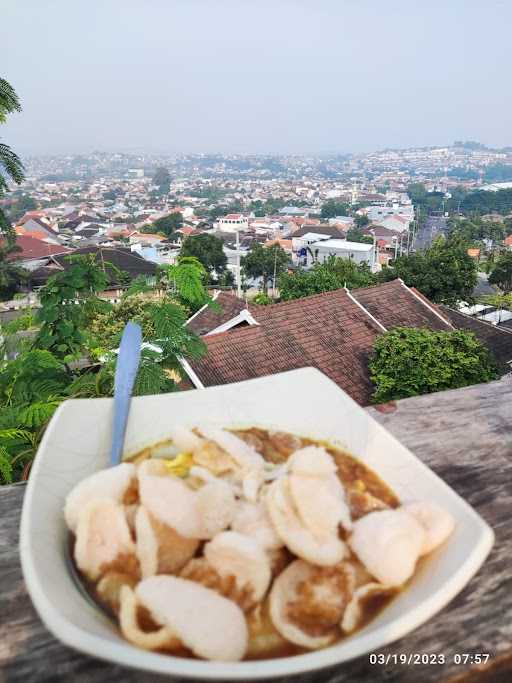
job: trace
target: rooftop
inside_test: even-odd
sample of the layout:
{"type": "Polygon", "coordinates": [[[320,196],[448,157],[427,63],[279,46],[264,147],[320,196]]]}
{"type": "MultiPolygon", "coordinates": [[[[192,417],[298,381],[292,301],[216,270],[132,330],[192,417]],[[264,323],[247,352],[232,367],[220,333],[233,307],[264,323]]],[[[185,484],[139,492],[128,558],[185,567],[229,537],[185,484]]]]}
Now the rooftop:
{"type": "Polygon", "coordinates": [[[327,239],[315,243],[313,246],[349,251],[370,252],[375,246],[371,243],[362,243],[349,241],[341,239],[327,239]]]}
{"type": "Polygon", "coordinates": [[[387,330],[399,326],[425,328],[437,331],[450,331],[454,329],[469,329],[487,346],[495,357],[502,374],[509,372],[508,360],[512,360],[512,331],[503,330],[461,314],[463,320],[459,322],[450,310],[436,305],[398,279],[378,286],[350,291],[342,289],[267,306],[248,304],[230,294],[220,293],[215,301],[222,309],[221,313],[205,307],[191,318],[187,326],[195,332],[204,336],[208,352],[202,359],[189,362],[198,382],[196,386],[223,384],[307,366],[316,367],[332,379],[361,405],[370,404],[373,387],[369,377],[368,362],[376,337],[387,330]],[[239,316],[245,308],[248,314],[239,316]]]}

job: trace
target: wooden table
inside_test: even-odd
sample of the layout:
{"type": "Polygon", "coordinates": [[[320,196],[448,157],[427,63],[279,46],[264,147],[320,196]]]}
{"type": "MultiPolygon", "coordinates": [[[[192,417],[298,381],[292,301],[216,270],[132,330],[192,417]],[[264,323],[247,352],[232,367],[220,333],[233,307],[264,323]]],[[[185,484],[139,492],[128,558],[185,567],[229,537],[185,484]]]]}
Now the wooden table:
{"type": "MultiPolygon", "coordinates": [[[[390,683],[438,683],[511,683],[512,674],[512,381],[506,378],[494,383],[404,400],[370,412],[471,504],[495,530],[496,543],[487,561],[474,579],[444,610],[410,635],[382,650],[382,654],[418,653],[445,655],[445,664],[402,665],[393,663],[372,665],[365,656],[343,665],[310,676],[294,677],[293,681],[379,683],[383,681],[390,683]],[[490,657],[487,665],[455,664],[454,655],[488,653],[490,657]]],[[[55,682],[78,683],[144,683],[171,679],[165,677],[128,670],[77,653],[57,642],[40,622],[27,595],[21,573],[17,548],[19,520],[24,491],[23,484],[0,488],[0,682],[5,683],[55,682]]]]}

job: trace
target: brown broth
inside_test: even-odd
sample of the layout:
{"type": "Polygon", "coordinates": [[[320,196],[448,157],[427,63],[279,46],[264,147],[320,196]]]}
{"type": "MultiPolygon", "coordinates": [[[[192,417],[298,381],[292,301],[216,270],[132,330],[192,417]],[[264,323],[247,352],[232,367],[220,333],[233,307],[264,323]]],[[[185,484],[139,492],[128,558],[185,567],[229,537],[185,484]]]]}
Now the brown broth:
{"type": "MultiPolygon", "coordinates": [[[[311,445],[324,447],[333,458],[338,468],[338,475],[341,482],[348,491],[366,491],[389,507],[398,507],[400,503],[398,498],[376,473],[347,452],[334,447],[329,443],[280,432],[271,432],[267,430],[253,427],[248,429],[231,429],[233,433],[255,448],[266,460],[276,463],[285,462],[292,452],[299,448],[311,445]]],[[[119,630],[117,615],[114,609],[100,597],[95,583],[85,578],[76,566],[74,559],[74,534],[68,534],[67,549],[71,572],[82,593],[108,616],[119,630]]],[[[254,661],[287,657],[304,654],[311,651],[280,639],[280,643],[267,648],[264,652],[249,652],[243,661],[254,661]]],[[[363,617],[359,626],[351,635],[364,627],[386,608],[396,595],[397,591],[386,594],[371,595],[364,602],[362,608],[363,617]]],[[[277,634],[268,615],[267,598],[263,604],[264,620],[264,629],[259,632],[269,636],[277,634]]],[[[179,651],[155,650],[164,654],[188,658],[198,658],[184,647],[179,651]]],[[[143,450],[128,459],[132,462],[139,462],[151,456],[151,447],[143,450]]],[[[348,637],[340,632],[339,637],[332,644],[339,642],[348,637]]],[[[203,544],[201,544],[196,555],[201,553],[203,544]]],[[[139,623],[140,628],[144,628],[143,624],[139,623]]]]}

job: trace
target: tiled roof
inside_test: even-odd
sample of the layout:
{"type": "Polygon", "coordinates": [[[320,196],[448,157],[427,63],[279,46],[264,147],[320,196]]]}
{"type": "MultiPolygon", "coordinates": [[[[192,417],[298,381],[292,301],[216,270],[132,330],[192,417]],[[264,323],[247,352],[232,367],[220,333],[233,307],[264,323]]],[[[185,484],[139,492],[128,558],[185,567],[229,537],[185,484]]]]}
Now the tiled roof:
{"type": "MultiPolygon", "coordinates": [[[[455,328],[472,329],[476,335],[495,355],[502,372],[508,371],[507,361],[512,360],[512,331],[500,330],[432,303],[413,288],[408,288],[400,279],[373,287],[353,290],[349,293],[343,289],[267,306],[248,305],[249,310],[257,325],[244,323],[227,331],[204,337],[208,352],[202,359],[189,362],[203,386],[224,384],[307,366],[316,367],[335,382],[360,404],[369,405],[373,388],[369,377],[368,362],[376,337],[383,331],[381,325],[388,329],[398,326],[422,327],[438,331],[449,331],[455,328]]],[[[221,293],[217,300],[223,309],[222,315],[205,308],[189,324],[190,330],[203,335],[235,317],[246,305],[231,294],[221,293]]]]}
{"type": "Polygon", "coordinates": [[[388,329],[399,326],[416,327],[424,327],[432,330],[445,331],[452,329],[450,323],[434,304],[429,301],[418,292],[404,285],[401,280],[397,279],[386,283],[371,287],[352,290],[351,293],[382,325],[388,329]]]}
{"type": "Polygon", "coordinates": [[[306,366],[316,367],[333,380],[358,402],[366,406],[370,401],[372,388],[367,369],[368,358],[379,329],[369,316],[356,305],[344,289],[273,305],[250,308],[260,324],[204,337],[209,352],[204,358],[191,362],[192,368],[205,386],[234,382],[306,366]]]}
{"type": "Polygon", "coordinates": [[[20,260],[41,259],[45,257],[49,257],[56,254],[67,254],[73,251],[62,245],[45,242],[41,239],[25,235],[18,235],[16,238],[16,245],[22,250],[11,253],[11,260],[20,260]]]}
{"type": "Polygon", "coordinates": [[[293,238],[298,238],[310,233],[318,234],[336,238],[336,237],[345,238],[345,232],[340,228],[334,225],[324,224],[305,224],[298,230],[293,233],[293,238]]]}
{"type": "MultiPolygon", "coordinates": [[[[116,247],[88,246],[73,250],[73,255],[93,255],[98,263],[104,264],[106,270],[109,275],[109,280],[111,284],[116,284],[119,277],[116,269],[127,272],[132,279],[140,275],[145,275],[150,276],[156,274],[156,264],[145,259],[136,253],[128,249],[116,247]],[[110,264],[114,265],[114,270],[110,268],[110,264]]],[[[69,267],[69,262],[62,256],[56,256],[52,259],[61,266],[65,268],[69,267]]]]}
{"type": "Polygon", "coordinates": [[[501,375],[510,372],[511,368],[507,363],[512,360],[512,329],[493,325],[485,321],[479,320],[460,312],[445,306],[441,306],[443,314],[448,317],[456,328],[466,330],[474,333],[477,338],[481,342],[490,350],[496,361],[501,375]]]}
{"type": "Polygon", "coordinates": [[[189,320],[187,327],[196,334],[203,335],[209,332],[238,315],[246,306],[244,301],[229,293],[221,292],[215,300],[222,310],[218,312],[209,307],[204,307],[189,320]]]}

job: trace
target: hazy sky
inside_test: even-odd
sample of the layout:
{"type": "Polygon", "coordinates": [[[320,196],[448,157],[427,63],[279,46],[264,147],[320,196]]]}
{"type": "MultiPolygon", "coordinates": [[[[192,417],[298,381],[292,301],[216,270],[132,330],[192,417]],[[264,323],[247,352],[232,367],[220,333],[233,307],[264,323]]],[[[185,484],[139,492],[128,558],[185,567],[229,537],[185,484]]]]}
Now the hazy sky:
{"type": "Polygon", "coordinates": [[[329,151],[358,151],[419,145],[449,144],[456,139],[476,139],[490,145],[512,145],[511,33],[512,2],[489,0],[235,0],[0,0],[0,74],[11,82],[21,98],[24,113],[12,116],[0,135],[20,153],[85,152],[95,149],[111,151],[310,153],[329,151]]]}

